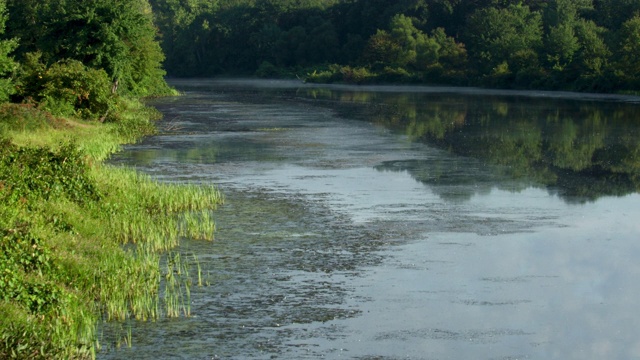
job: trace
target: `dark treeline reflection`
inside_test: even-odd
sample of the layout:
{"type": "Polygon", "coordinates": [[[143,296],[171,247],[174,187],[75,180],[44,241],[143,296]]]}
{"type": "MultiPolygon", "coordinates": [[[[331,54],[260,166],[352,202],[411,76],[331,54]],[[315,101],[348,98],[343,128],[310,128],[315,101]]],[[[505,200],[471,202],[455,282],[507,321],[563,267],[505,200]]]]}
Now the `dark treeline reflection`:
{"type": "Polygon", "coordinates": [[[348,116],[365,119],[405,134],[412,140],[425,143],[447,151],[457,156],[446,159],[437,157],[425,160],[386,162],[377,169],[387,171],[407,171],[416,179],[428,185],[443,197],[460,200],[469,198],[475,194],[489,191],[495,187],[511,190],[519,190],[533,186],[546,188],[569,202],[583,202],[610,195],[620,196],[640,191],[640,106],[628,103],[528,97],[513,97],[419,93],[332,92],[313,89],[307,94],[316,98],[331,98],[343,104],[342,111],[349,111],[348,116]]]}

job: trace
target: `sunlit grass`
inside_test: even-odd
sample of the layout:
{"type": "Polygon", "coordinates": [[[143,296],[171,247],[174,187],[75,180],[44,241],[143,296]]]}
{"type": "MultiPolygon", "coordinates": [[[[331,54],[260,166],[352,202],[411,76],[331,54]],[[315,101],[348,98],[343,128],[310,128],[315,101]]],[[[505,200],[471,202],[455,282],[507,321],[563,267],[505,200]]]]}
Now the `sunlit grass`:
{"type": "Polygon", "coordinates": [[[163,299],[166,317],[178,317],[182,314],[185,317],[191,317],[191,288],[193,284],[189,271],[190,264],[184,260],[180,253],[171,253],[167,255],[166,268],[164,275],[164,288],[163,299]]]}
{"type": "Polygon", "coordinates": [[[208,185],[176,184],[161,183],[153,180],[148,176],[129,169],[105,166],[94,168],[96,181],[104,191],[104,200],[97,205],[102,208],[100,213],[109,224],[108,231],[116,235],[120,243],[143,243],[146,248],[153,251],[167,250],[177,246],[180,235],[196,239],[213,240],[215,225],[211,211],[223,202],[223,198],[216,187],[208,185]],[[172,214],[179,214],[179,216],[169,216],[172,214]]]}
{"type": "MultiPolygon", "coordinates": [[[[31,269],[10,254],[0,255],[0,279],[15,282],[10,289],[19,295],[0,298],[0,358],[26,358],[43,359],[93,358],[101,345],[95,328],[99,321],[155,320],[161,317],[191,316],[191,263],[174,254],[170,269],[162,271],[160,267],[162,253],[175,248],[183,237],[211,241],[214,237],[215,225],[213,211],[225,200],[217,188],[211,185],[162,183],[134,170],[105,165],[102,161],[124,144],[152,132],[150,118],[155,114],[138,103],[131,102],[120,116],[119,123],[107,124],[89,123],[71,119],[57,119],[29,107],[0,109],[0,118],[5,115],[12,121],[0,120],[0,136],[23,148],[46,148],[56,153],[70,144],[81,153],[79,157],[57,158],[61,163],[76,162],[82,173],[65,175],[49,186],[43,181],[35,182],[41,189],[33,191],[10,181],[22,181],[19,176],[7,176],[37,165],[37,158],[31,165],[14,163],[9,152],[4,152],[4,174],[0,175],[0,245],[13,250],[11,241],[36,241],[33,248],[42,254],[34,260],[38,267],[31,269]],[[92,197],[87,197],[74,191],[88,191],[92,197]],[[33,296],[34,301],[22,298],[23,294],[33,296]],[[7,270],[15,272],[5,276],[7,270]]],[[[131,346],[131,326],[116,342],[131,346]]],[[[202,285],[202,272],[198,262],[197,269],[198,285],[202,285]]],[[[40,177],[37,171],[29,171],[24,176],[40,177]]],[[[26,159],[39,152],[26,152],[22,156],[26,159]]]]}

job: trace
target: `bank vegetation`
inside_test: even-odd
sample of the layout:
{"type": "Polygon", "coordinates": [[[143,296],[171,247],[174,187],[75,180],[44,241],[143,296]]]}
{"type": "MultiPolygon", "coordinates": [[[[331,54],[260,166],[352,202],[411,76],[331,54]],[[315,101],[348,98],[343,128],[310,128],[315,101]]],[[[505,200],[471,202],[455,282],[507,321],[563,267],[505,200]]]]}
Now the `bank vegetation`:
{"type": "Polygon", "coordinates": [[[215,187],[203,185],[163,184],[133,170],[109,165],[104,161],[122,146],[154,133],[159,113],[141,102],[142,96],[162,96],[174,93],[164,81],[161,63],[163,56],[157,41],[148,3],[143,0],[93,1],[28,1],[0,0],[0,29],[9,28],[0,44],[0,359],[92,359],[101,346],[97,328],[102,321],[151,320],[164,316],[180,316],[175,304],[165,304],[161,299],[175,299],[177,294],[160,294],[160,255],[177,246],[182,237],[212,240],[215,227],[211,213],[223,200],[215,187]]]}

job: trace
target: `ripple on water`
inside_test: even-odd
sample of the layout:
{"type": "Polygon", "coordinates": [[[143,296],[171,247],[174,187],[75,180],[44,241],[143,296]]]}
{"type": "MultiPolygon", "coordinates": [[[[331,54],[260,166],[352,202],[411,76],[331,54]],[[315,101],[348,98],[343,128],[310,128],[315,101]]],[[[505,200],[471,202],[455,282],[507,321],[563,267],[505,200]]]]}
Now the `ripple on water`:
{"type": "MultiPolygon", "coordinates": [[[[178,252],[198,255],[210,286],[192,288],[192,317],[133,324],[133,348],[99,353],[100,358],[173,359],[315,359],[320,358],[401,359],[638,358],[640,349],[637,333],[638,265],[638,195],[618,196],[623,187],[595,186],[610,197],[593,196],[589,186],[575,188],[589,196],[560,189],[548,175],[565,176],[552,169],[540,178],[511,177],[512,169],[450,151],[465,145],[465,136],[454,136],[449,145],[440,149],[364,121],[387,103],[382,93],[363,93],[361,88],[325,101],[336,107],[319,106],[294,88],[277,90],[228,88],[230,83],[214,85],[207,81],[195,81],[197,89],[178,99],[159,100],[161,109],[184,128],[169,135],[148,139],[116,157],[165,181],[219,183],[229,201],[215,214],[219,231],[213,243],[185,241],[178,252]],[[352,101],[347,107],[336,104],[342,95],[347,99],[362,98],[358,105],[367,108],[367,100],[382,102],[360,112],[352,101]],[[206,93],[219,85],[223,91],[206,93]]],[[[449,106],[462,116],[454,134],[463,134],[487,108],[505,108],[509,99],[484,97],[476,100],[449,95],[449,106]]],[[[440,92],[429,98],[401,93],[387,99],[409,109],[433,108],[437,125],[446,113],[439,110],[440,92]]],[[[564,110],[567,125],[573,113],[582,117],[597,104],[581,103],[564,110]]],[[[509,112],[527,114],[513,124],[529,123],[528,97],[509,112]]],[[[558,103],[541,99],[533,104],[554,114],[558,103]]],[[[499,126],[500,134],[508,135],[511,121],[485,121],[499,126]]],[[[598,119],[611,113],[607,109],[597,109],[598,119]]]]}

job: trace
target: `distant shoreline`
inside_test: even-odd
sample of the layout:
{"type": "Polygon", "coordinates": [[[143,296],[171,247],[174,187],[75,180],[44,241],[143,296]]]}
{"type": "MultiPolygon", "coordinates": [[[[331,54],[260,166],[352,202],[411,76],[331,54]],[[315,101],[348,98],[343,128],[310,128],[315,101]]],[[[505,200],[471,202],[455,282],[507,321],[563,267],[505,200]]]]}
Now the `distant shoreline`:
{"type": "Polygon", "coordinates": [[[167,82],[172,86],[205,87],[213,83],[231,86],[236,85],[245,87],[250,86],[258,88],[266,87],[293,88],[325,88],[335,90],[353,91],[384,92],[390,93],[399,92],[470,95],[475,96],[509,96],[543,98],[564,99],[591,101],[607,101],[633,103],[640,103],[640,95],[631,95],[619,94],[545,90],[522,90],[456,86],[389,84],[374,85],[338,84],[309,83],[296,79],[268,79],[241,77],[214,77],[212,78],[167,78],[167,82]]]}

